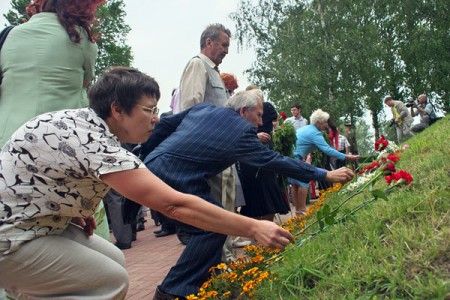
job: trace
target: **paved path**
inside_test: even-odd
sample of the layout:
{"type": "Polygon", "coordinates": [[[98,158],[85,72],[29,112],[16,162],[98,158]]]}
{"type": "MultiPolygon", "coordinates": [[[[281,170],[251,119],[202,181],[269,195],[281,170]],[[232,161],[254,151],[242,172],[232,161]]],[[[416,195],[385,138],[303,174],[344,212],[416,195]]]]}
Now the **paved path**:
{"type": "Polygon", "coordinates": [[[175,235],[171,235],[166,237],[156,238],[152,231],[159,230],[160,226],[155,226],[152,219],[148,218],[148,221],[145,223],[146,229],[137,233],[137,240],[132,243],[132,248],[123,251],[126,258],[126,264],[130,279],[130,285],[126,299],[133,300],[148,299],[152,299],[157,286],[161,283],[163,279],[169,271],[170,267],[174,265],[184,248],[175,235]]]}

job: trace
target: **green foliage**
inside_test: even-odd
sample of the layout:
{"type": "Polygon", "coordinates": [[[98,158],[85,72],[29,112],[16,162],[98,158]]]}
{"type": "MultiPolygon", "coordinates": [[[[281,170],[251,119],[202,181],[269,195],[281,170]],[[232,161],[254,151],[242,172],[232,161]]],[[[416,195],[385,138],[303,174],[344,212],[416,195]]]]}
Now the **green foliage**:
{"type": "Polygon", "coordinates": [[[274,131],[272,138],[274,145],[274,150],[280,153],[285,156],[294,157],[293,151],[295,147],[296,141],[296,131],[293,125],[289,122],[283,124],[274,131]]]}
{"type": "MultiPolygon", "coordinates": [[[[318,149],[316,149],[311,153],[312,161],[311,159],[311,164],[318,167],[327,169],[327,165],[328,157],[325,153],[318,149]]],[[[323,137],[327,144],[330,144],[330,140],[328,135],[326,132],[322,132],[323,137]]]]}
{"type": "MultiPolygon", "coordinates": [[[[131,29],[124,21],[125,14],[123,0],[110,0],[98,7],[96,16],[97,22],[94,26],[94,31],[100,34],[100,38],[97,42],[99,53],[96,63],[95,72],[97,77],[107,68],[111,66],[130,66],[133,58],[130,47],[126,45],[126,37],[131,29]]],[[[31,2],[28,0],[11,0],[12,9],[4,15],[10,24],[16,25],[22,23],[26,18],[25,12],[26,6],[31,2]]]]}
{"type": "Polygon", "coordinates": [[[393,141],[397,141],[397,136],[396,129],[395,125],[389,127],[390,121],[389,119],[388,121],[380,123],[380,134],[383,134],[386,138],[387,139],[393,141]]]}
{"type": "Polygon", "coordinates": [[[280,109],[284,109],[294,102],[301,101],[304,115],[308,115],[315,109],[319,107],[328,112],[336,119],[347,116],[354,119],[362,116],[366,109],[372,113],[374,129],[378,130],[381,123],[378,119],[383,117],[383,104],[381,100],[385,94],[391,94],[397,99],[425,92],[435,92],[443,97],[444,102],[448,104],[449,99],[450,41],[448,34],[449,15],[446,1],[395,1],[390,0],[376,1],[363,0],[359,1],[333,1],[329,0],[305,1],[261,0],[257,2],[246,0],[242,0],[238,11],[231,16],[236,25],[236,35],[241,46],[252,44],[256,49],[257,59],[251,69],[247,70],[251,81],[270,93],[270,98],[280,109]]]}
{"type": "MultiPolygon", "coordinates": [[[[369,125],[363,120],[359,121],[361,122],[357,122],[354,128],[355,131],[358,148],[359,154],[362,155],[369,155],[374,153],[374,135],[369,125]]],[[[386,138],[389,140],[393,140],[395,139],[386,138]]]]}
{"type": "Polygon", "coordinates": [[[99,49],[99,56],[96,63],[96,75],[99,76],[106,69],[111,66],[130,66],[133,58],[132,56],[131,49],[126,43],[126,38],[131,29],[125,22],[124,18],[126,14],[124,10],[124,0],[108,0],[106,4],[99,7],[96,15],[98,22],[94,29],[100,33],[101,37],[97,42],[99,49]]]}
{"type": "MultiPolygon", "coordinates": [[[[11,0],[11,3],[12,9],[7,12],[7,13],[3,15],[9,23],[9,25],[17,25],[21,23],[25,20],[26,20],[25,10],[28,5],[29,5],[30,1],[28,0],[11,0]]],[[[5,26],[7,25],[6,23],[5,26]]]]}
{"type": "MultiPolygon", "coordinates": [[[[450,129],[448,116],[409,140],[409,149],[401,155],[397,168],[408,170],[415,179],[410,186],[395,190],[389,194],[389,201],[378,201],[358,212],[354,217],[355,221],[336,224],[309,241],[296,250],[285,252],[283,263],[271,269],[279,279],[275,282],[266,283],[258,291],[254,299],[428,299],[446,299],[450,297],[450,217],[450,203],[449,174],[450,166],[447,133],[450,129]]],[[[386,184],[378,182],[370,193],[359,195],[355,199],[364,200],[375,196],[382,199],[387,196],[379,190],[386,184]]],[[[322,211],[323,227],[331,222],[322,211]]],[[[332,211],[335,199],[330,200],[328,211],[332,211]]]]}

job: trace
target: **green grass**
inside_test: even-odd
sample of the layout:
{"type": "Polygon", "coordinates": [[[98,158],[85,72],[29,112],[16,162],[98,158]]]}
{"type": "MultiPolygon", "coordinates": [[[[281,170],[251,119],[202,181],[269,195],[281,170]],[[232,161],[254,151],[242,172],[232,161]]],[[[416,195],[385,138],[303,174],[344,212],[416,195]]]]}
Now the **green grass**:
{"type": "MultiPolygon", "coordinates": [[[[358,212],[356,216],[357,223],[349,222],[337,225],[311,239],[300,248],[285,253],[285,262],[272,268],[279,280],[271,283],[265,283],[256,293],[255,299],[450,299],[450,138],[450,119],[448,116],[406,142],[411,147],[403,153],[397,165],[397,170],[402,169],[410,172],[414,179],[411,185],[396,190],[389,195],[389,201],[378,200],[367,208],[358,212]]],[[[375,187],[385,188],[386,184],[380,180],[375,187]]]]}

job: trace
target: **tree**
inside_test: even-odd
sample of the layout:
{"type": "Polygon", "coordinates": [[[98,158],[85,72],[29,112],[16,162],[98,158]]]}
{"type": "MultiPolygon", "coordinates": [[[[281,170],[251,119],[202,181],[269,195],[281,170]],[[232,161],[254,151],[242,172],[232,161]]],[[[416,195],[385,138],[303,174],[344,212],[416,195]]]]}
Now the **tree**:
{"type": "Polygon", "coordinates": [[[287,107],[294,101],[302,101],[304,115],[319,107],[331,113],[334,120],[346,115],[357,117],[363,114],[363,101],[353,101],[359,97],[357,90],[362,88],[359,79],[350,71],[352,67],[344,48],[341,44],[352,44],[348,40],[354,33],[342,29],[353,27],[344,24],[350,18],[342,18],[335,12],[336,8],[330,9],[331,5],[317,1],[311,4],[304,2],[287,2],[275,0],[261,1],[252,8],[248,1],[241,5],[242,11],[231,16],[237,23],[237,35],[239,41],[246,40],[256,43],[258,59],[253,68],[249,71],[251,78],[264,88],[269,90],[271,98],[278,106],[287,107]]]}
{"type": "Polygon", "coordinates": [[[7,12],[7,13],[3,15],[9,23],[11,25],[17,25],[24,22],[27,18],[25,14],[25,10],[28,5],[30,4],[30,0],[11,0],[11,3],[12,9],[7,12]]]}
{"type": "Polygon", "coordinates": [[[448,29],[449,19],[444,1],[409,0],[400,2],[389,0],[374,1],[364,0],[359,1],[345,0],[336,1],[324,0],[302,1],[264,0],[254,1],[242,0],[238,11],[231,16],[237,27],[236,33],[239,45],[244,46],[250,44],[255,45],[257,58],[251,69],[247,70],[251,80],[269,92],[271,100],[284,110],[290,103],[300,100],[306,114],[319,107],[331,113],[335,120],[344,117],[353,119],[361,117],[365,110],[369,110],[371,114],[376,138],[383,119],[383,96],[390,93],[395,99],[406,98],[413,93],[434,92],[448,100],[450,51],[450,42],[448,29]],[[423,41],[426,36],[432,37],[432,51],[425,49],[423,41]]]}
{"type": "Polygon", "coordinates": [[[126,43],[126,37],[130,31],[130,27],[125,23],[124,18],[126,14],[124,10],[124,5],[123,0],[108,0],[106,4],[99,7],[97,13],[98,23],[94,29],[100,33],[101,37],[97,42],[99,49],[99,57],[96,63],[96,76],[100,75],[105,69],[111,66],[130,66],[133,58],[132,56],[131,49],[126,43]]]}
{"type": "MultiPolygon", "coordinates": [[[[99,50],[99,55],[96,64],[95,72],[96,76],[100,75],[104,70],[110,66],[130,66],[133,58],[130,47],[126,45],[126,37],[131,28],[124,21],[125,14],[123,0],[109,0],[104,4],[99,6],[96,14],[97,22],[94,26],[94,32],[100,33],[100,39],[96,40],[99,50]]],[[[28,0],[11,0],[12,9],[7,12],[4,16],[11,25],[18,25],[26,20],[25,10],[30,1],[28,0]]]]}
{"type": "Polygon", "coordinates": [[[355,133],[358,147],[358,151],[360,155],[370,155],[374,154],[374,134],[369,125],[363,120],[361,122],[357,122],[354,127],[355,129],[355,133]]]}

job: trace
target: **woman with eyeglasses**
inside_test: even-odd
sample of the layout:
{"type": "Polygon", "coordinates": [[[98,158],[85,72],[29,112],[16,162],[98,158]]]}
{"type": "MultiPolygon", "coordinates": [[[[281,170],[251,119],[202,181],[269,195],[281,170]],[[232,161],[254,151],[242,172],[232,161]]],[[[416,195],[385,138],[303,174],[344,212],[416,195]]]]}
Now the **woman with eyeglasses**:
{"type": "Polygon", "coordinates": [[[283,248],[293,239],[292,235],[274,223],[251,219],[226,211],[195,196],[178,192],[153,175],[137,157],[122,147],[121,143],[140,143],[146,141],[153,131],[154,125],[159,121],[156,108],[160,93],[157,81],[133,68],[113,68],[96,81],[88,93],[90,108],[64,110],[42,114],[25,123],[9,139],[0,153],[0,287],[6,290],[10,298],[17,299],[29,298],[64,299],[125,299],[129,282],[123,253],[111,243],[92,233],[96,225],[92,217],[99,203],[110,187],[129,199],[161,212],[177,220],[209,231],[254,238],[265,246],[283,248]]]}

